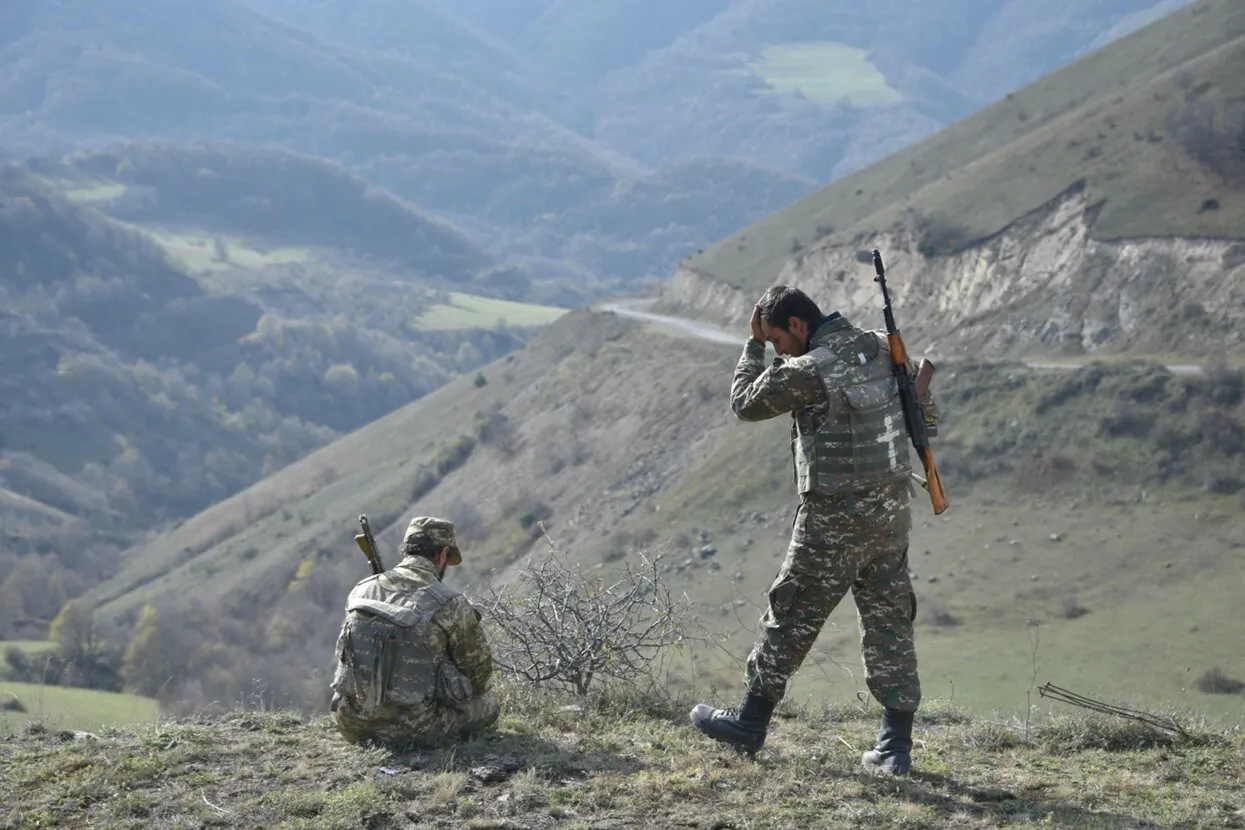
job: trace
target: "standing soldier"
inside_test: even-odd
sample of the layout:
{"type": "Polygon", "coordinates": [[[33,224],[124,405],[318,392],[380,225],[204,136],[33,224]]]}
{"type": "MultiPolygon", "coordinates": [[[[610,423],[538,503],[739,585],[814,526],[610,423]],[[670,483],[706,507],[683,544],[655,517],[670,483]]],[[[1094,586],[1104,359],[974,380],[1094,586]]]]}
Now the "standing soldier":
{"type": "Polygon", "coordinates": [[[453,522],[429,516],[412,519],[403,538],[401,561],[393,568],[360,581],[348,596],[345,619],[336,646],[337,665],[333,681],[332,715],[344,737],[353,744],[368,740],[400,748],[442,745],[466,738],[493,725],[499,714],[499,703],[488,685],[492,672],[492,658],[479,615],[464,595],[441,582],[447,567],[462,563],[453,522]]]}
{"type": "MultiPolygon", "coordinates": [[[[763,746],[773,710],[819,634],[826,619],[850,590],[857,604],[866,681],[871,694],[884,708],[878,743],[861,757],[864,766],[902,775],[909,771],[913,720],[921,695],[913,636],[916,599],[909,580],[907,555],[910,526],[910,461],[904,415],[884,333],[862,330],[837,312],[824,316],[814,301],[798,289],[777,284],[759,298],[751,318],[751,336],[736,367],[731,394],[732,409],[739,420],[758,421],[791,412],[793,457],[799,502],[786,558],[769,590],[767,607],[745,669],[746,694],[740,709],[717,709],[702,703],[691,711],[691,722],[708,735],[753,756],[763,746]],[[766,342],[772,343],[778,356],[768,368],[764,362],[766,342]]],[[[920,403],[928,424],[937,423],[937,408],[928,393],[920,403]]]]}

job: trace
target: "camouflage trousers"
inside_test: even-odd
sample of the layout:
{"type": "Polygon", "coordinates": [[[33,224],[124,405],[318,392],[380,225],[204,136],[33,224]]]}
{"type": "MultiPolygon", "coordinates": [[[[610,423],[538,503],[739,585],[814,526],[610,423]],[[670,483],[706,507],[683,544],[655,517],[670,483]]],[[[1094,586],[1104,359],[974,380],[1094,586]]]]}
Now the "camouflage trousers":
{"type": "Polygon", "coordinates": [[[850,590],[856,602],[866,683],[873,697],[885,707],[903,711],[916,711],[921,699],[913,632],[916,602],[908,573],[908,543],[911,524],[908,486],[906,482],[845,495],[804,495],[798,509],[786,558],[768,592],[768,607],[759,624],[756,641],[746,663],[745,681],[748,693],[779,701],[784,696],[789,679],[800,667],[827,619],[850,590]]]}
{"type": "Polygon", "coordinates": [[[420,707],[399,707],[386,703],[365,717],[353,699],[335,696],[332,706],[333,717],[342,735],[348,742],[357,744],[368,741],[399,749],[442,746],[466,740],[491,727],[499,717],[500,705],[495,693],[489,690],[481,696],[453,703],[433,703],[420,707]]]}

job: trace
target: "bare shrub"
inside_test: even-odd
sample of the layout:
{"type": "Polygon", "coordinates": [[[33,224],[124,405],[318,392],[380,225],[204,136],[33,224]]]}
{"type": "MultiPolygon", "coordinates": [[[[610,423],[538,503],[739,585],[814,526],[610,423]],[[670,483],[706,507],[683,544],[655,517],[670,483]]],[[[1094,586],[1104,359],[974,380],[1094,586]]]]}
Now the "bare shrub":
{"type": "Polygon", "coordinates": [[[1153,412],[1141,410],[1124,406],[1118,406],[1109,414],[1100,419],[1099,426],[1100,432],[1113,436],[1122,437],[1145,437],[1155,424],[1155,416],[1153,412]]]}
{"type": "Polygon", "coordinates": [[[1228,413],[1216,410],[1210,410],[1201,417],[1200,426],[1203,440],[1211,451],[1220,456],[1233,456],[1245,450],[1245,427],[1228,413]]]}
{"type": "Polygon", "coordinates": [[[917,250],[925,259],[951,255],[971,244],[972,234],[966,226],[945,217],[920,215],[914,223],[918,235],[917,250]]]}
{"type": "Polygon", "coordinates": [[[1219,357],[1208,363],[1205,370],[1209,388],[1209,398],[1214,403],[1226,406],[1235,406],[1245,400],[1245,370],[1236,369],[1228,365],[1222,357],[1219,357]]]}
{"type": "Polygon", "coordinates": [[[501,669],[532,685],[559,684],[582,696],[588,694],[595,680],[610,679],[630,684],[658,681],[666,652],[686,640],[692,619],[688,597],[675,597],[662,578],[658,556],[651,559],[637,552],[638,564],[623,564],[622,573],[611,583],[603,577],[584,574],[577,565],[570,565],[551,542],[547,553],[533,553],[513,581],[502,585],[487,584],[478,602],[490,632],[495,661],[501,669]]]}
{"type": "Polygon", "coordinates": [[[480,444],[495,447],[505,458],[514,455],[518,447],[518,431],[507,415],[502,410],[500,406],[494,406],[488,410],[478,412],[473,420],[474,437],[480,444]]]}
{"type": "Polygon", "coordinates": [[[1223,495],[1231,495],[1245,488],[1245,480],[1235,473],[1229,470],[1216,470],[1205,472],[1204,483],[1206,490],[1212,493],[1223,495]]]}
{"type": "Polygon", "coordinates": [[[1066,596],[1061,599],[1059,610],[1059,616],[1067,620],[1077,619],[1089,613],[1089,609],[1085,607],[1079,602],[1075,596],[1066,596]]]}
{"type": "Polygon", "coordinates": [[[1239,680],[1226,675],[1220,667],[1215,666],[1201,674],[1195,682],[1195,687],[1201,692],[1208,694],[1239,694],[1245,691],[1245,683],[1239,680]]]}

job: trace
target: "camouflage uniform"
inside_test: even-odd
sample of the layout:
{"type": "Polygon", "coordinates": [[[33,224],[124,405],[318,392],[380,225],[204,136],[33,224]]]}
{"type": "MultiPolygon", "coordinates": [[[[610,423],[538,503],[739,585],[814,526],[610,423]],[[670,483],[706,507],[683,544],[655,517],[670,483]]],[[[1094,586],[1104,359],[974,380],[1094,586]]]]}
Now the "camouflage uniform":
{"type": "MultiPolygon", "coordinates": [[[[492,671],[492,656],[477,612],[462,594],[444,585],[433,563],[423,556],[408,555],[387,572],[359,581],[347,600],[347,614],[336,644],[337,667],[333,681],[333,716],[344,737],[355,744],[367,740],[399,747],[439,745],[459,740],[493,725],[499,714],[499,702],[488,686],[492,671]]],[[[435,547],[450,547],[449,565],[461,564],[461,554],[455,540],[452,522],[422,516],[411,521],[403,542],[424,539],[435,547]]]]}
{"type": "MultiPolygon", "coordinates": [[[[824,319],[811,333],[805,355],[778,359],[765,367],[765,343],[749,339],[736,369],[732,390],[732,409],[741,420],[758,421],[791,412],[795,478],[800,498],[787,555],[769,591],[769,606],[761,621],[745,674],[748,693],[776,701],[783,698],[788,680],[800,666],[829,615],[850,590],[857,601],[866,684],[883,707],[900,712],[916,711],[921,697],[913,635],[916,602],[908,574],[907,555],[910,526],[910,473],[908,441],[883,334],[861,330],[836,313],[824,319]]],[[[928,392],[921,405],[929,423],[937,422],[937,408],[928,392]]]]}

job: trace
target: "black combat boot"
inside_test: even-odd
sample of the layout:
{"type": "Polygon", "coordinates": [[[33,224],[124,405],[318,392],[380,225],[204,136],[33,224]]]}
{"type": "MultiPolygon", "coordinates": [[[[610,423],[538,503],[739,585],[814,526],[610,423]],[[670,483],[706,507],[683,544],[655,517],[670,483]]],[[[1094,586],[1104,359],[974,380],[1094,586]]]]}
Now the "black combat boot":
{"type": "Polygon", "coordinates": [[[907,775],[910,767],[910,755],[913,744],[911,733],[915,713],[885,709],[882,718],[882,724],[875,748],[862,753],[862,764],[867,768],[888,772],[895,775],[907,775]]]}
{"type": "Polygon", "coordinates": [[[768,727],[776,701],[748,693],[741,708],[717,709],[703,703],[695,706],[690,715],[692,723],[704,733],[718,740],[731,745],[752,759],[765,743],[768,727]]]}

